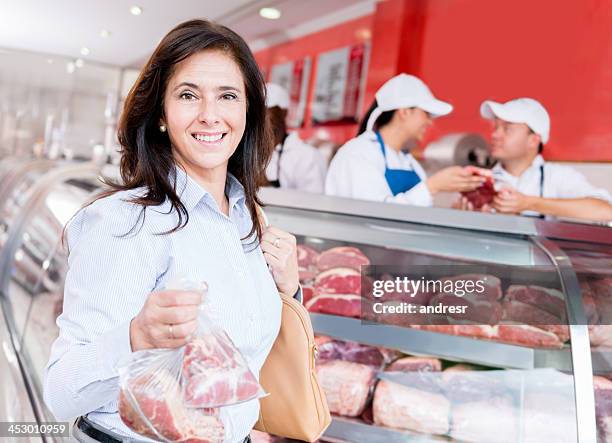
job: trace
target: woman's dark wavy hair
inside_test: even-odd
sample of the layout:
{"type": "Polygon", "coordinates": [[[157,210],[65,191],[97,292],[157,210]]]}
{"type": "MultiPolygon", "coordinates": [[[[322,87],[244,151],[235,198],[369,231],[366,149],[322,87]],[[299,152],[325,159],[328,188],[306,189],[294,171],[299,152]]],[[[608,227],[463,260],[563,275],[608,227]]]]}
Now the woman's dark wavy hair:
{"type": "MultiPolygon", "coordinates": [[[[189,213],[177,195],[174,183],[175,162],[167,132],[161,132],[159,128],[163,116],[163,99],[166,88],[177,64],[190,56],[205,50],[219,50],[230,56],[239,66],[245,83],[247,107],[245,132],[235,152],[229,160],[228,172],[234,175],[244,187],[246,203],[254,225],[245,238],[250,238],[256,231],[258,240],[262,234],[258,208],[262,203],[257,196],[257,190],[265,179],[265,169],[273,148],[266,119],[265,94],[265,83],[254,57],[247,44],[238,34],[226,27],[207,20],[190,20],[175,27],[163,38],[146,64],[126,99],[124,108],[118,127],[118,139],[121,146],[120,172],[123,183],[105,182],[112,188],[97,198],[102,198],[117,192],[143,187],[147,189],[146,194],[128,201],[143,206],[139,219],[144,222],[146,209],[151,206],[157,206],[169,199],[171,205],[170,212],[177,210],[178,224],[172,229],[161,234],[173,233],[188,224],[189,213]]],[[[138,222],[129,233],[134,231],[138,222]]]]}
{"type": "MultiPolygon", "coordinates": [[[[373,111],[378,105],[377,101],[375,98],[370,107],[366,112],[361,121],[358,129],[357,136],[358,136],[367,130],[367,123],[370,116],[373,111]]],[[[391,121],[395,112],[395,110],[388,111],[382,112],[380,116],[376,120],[374,125],[374,129],[380,129],[391,121]]]]}

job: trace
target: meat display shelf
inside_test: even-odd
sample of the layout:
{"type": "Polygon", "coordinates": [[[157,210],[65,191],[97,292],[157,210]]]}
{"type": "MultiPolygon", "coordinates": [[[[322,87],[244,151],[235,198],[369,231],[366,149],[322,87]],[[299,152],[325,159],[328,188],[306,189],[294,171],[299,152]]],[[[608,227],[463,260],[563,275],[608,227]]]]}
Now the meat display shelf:
{"type": "Polygon", "coordinates": [[[444,437],[426,435],[421,435],[407,431],[403,431],[371,425],[354,420],[338,417],[333,417],[331,424],[325,433],[323,440],[328,441],[353,442],[382,443],[414,443],[437,442],[448,442],[452,440],[444,437]]]}
{"type": "MultiPolygon", "coordinates": [[[[600,270],[591,268],[592,258],[601,249],[610,250],[612,239],[607,228],[546,221],[521,217],[481,214],[432,208],[421,208],[334,198],[290,191],[265,189],[260,193],[270,223],[291,232],[319,252],[337,246],[351,246],[362,249],[374,265],[421,266],[477,264],[486,268],[527,266],[537,273],[541,265],[559,275],[559,290],[565,294],[568,317],[573,325],[585,325],[578,269],[567,257],[569,248],[562,241],[572,242],[571,249],[589,251],[584,262],[591,278],[599,278],[600,270]]],[[[59,239],[68,212],[86,202],[90,191],[96,186],[98,173],[90,166],[72,168],[59,164],[40,164],[19,169],[20,174],[0,174],[0,183],[11,183],[10,187],[0,189],[0,226],[6,229],[0,236],[0,286],[12,302],[19,303],[18,286],[28,293],[24,297],[32,303],[43,293],[60,291],[65,277],[65,256],[57,247],[54,235],[59,239]],[[18,187],[17,175],[22,178],[18,187]],[[32,188],[27,194],[20,191],[32,188]]],[[[596,441],[595,405],[592,374],[606,371],[612,364],[612,351],[589,351],[588,332],[584,326],[570,328],[571,342],[561,350],[534,349],[496,342],[387,325],[366,324],[357,319],[321,314],[311,314],[315,332],[336,338],[399,350],[407,354],[434,356],[450,361],[474,363],[496,368],[527,370],[541,368],[552,368],[569,373],[573,382],[579,443],[596,441]]],[[[43,354],[35,344],[43,343],[32,317],[20,321],[19,311],[6,303],[2,305],[3,316],[13,316],[9,329],[16,338],[25,336],[25,340],[13,340],[12,346],[22,359],[24,371],[32,374],[24,379],[32,391],[32,411],[50,422],[53,418],[43,405],[40,384],[41,370],[27,358],[29,353],[43,354]]],[[[435,437],[380,427],[341,417],[335,417],[324,438],[355,443],[449,441],[446,437],[435,437]]],[[[18,169],[3,164],[5,172],[18,169]]],[[[49,322],[55,320],[49,307],[49,322]]]]}
{"type": "MultiPolygon", "coordinates": [[[[326,335],[337,339],[354,341],[374,346],[382,346],[413,355],[439,357],[450,361],[471,363],[506,369],[523,369],[552,368],[569,373],[572,369],[571,350],[568,345],[562,349],[536,349],[491,341],[459,336],[454,336],[433,332],[390,325],[373,324],[352,318],[323,314],[311,313],[310,315],[314,330],[318,334],[326,335]]],[[[612,350],[595,350],[591,352],[594,373],[610,373],[612,366],[612,350]]]]}

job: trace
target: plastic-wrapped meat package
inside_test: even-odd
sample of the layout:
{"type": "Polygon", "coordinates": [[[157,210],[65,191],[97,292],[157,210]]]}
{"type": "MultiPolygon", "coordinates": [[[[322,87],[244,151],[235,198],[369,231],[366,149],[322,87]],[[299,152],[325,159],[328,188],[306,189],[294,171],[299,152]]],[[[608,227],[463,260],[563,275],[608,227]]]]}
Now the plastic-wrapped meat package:
{"type": "Polygon", "coordinates": [[[317,258],[316,265],[317,269],[321,272],[332,268],[341,267],[348,267],[360,271],[361,266],[369,265],[370,261],[366,255],[362,251],[355,247],[349,246],[344,246],[340,247],[335,247],[321,252],[317,258]]]}
{"type": "Polygon", "coordinates": [[[179,384],[175,373],[166,369],[158,368],[158,370],[144,372],[136,377],[132,377],[123,382],[119,397],[119,413],[122,420],[126,425],[136,432],[150,438],[173,442],[210,443],[222,442],[224,437],[224,429],[222,424],[216,416],[214,410],[187,408],[183,401],[179,384]]]}
{"type": "Polygon", "coordinates": [[[373,404],[373,419],[375,423],[381,426],[414,431],[423,433],[445,435],[449,429],[449,422],[450,402],[442,393],[440,387],[440,373],[441,363],[438,359],[425,357],[405,357],[396,361],[386,369],[384,373],[401,373],[405,383],[400,384],[386,379],[380,380],[375,390],[373,404]]]}
{"type": "Polygon", "coordinates": [[[350,417],[356,417],[363,413],[369,399],[373,387],[376,380],[375,376],[376,372],[372,367],[362,364],[338,360],[332,360],[324,362],[318,363],[316,369],[320,384],[325,394],[330,411],[335,414],[350,417]]]}
{"type": "Polygon", "coordinates": [[[455,404],[451,407],[451,424],[450,437],[461,441],[479,443],[514,443],[519,441],[519,413],[513,405],[512,398],[508,397],[497,397],[455,404]]]}
{"type": "Polygon", "coordinates": [[[571,396],[561,395],[551,392],[539,393],[541,392],[527,392],[524,397],[522,418],[523,416],[523,428],[522,441],[525,443],[537,443],[548,441],[559,443],[573,443],[577,441],[576,413],[575,404],[571,396]]]}
{"type": "Polygon", "coordinates": [[[499,376],[504,371],[476,371],[473,365],[458,364],[447,369],[442,373],[443,387],[444,393],[451,402],[451,413],[450,436],[456,439],[472,442],[517,442],[518,430],[518,414],[512,403],[512,398],[499,376]]]}
{"type": "Polygon", "coordinates": [[[412,387],[386,380],[380,380],[375,390],[373,404],[373,414],[374,422],[378,425],[393,428],[414,431],[429,434],[445,435],[449,429],[449,423],[450,403],[447,398],[439,392],[435,392],[432,388],[435,384],[434,378],[439,378],[439,374],[431,373],[415,373],[410,374],[410,383],[412,387]]]}
{"type": "Polygon", "coordinates": [[[280,439],[280,438],[267,433],[255,430],[252,430],[250,433],[251,442],[254,443],[275,443],[281,440],[280,439]]]}
{"type": "Polygon", "coordinates": [[[184,350],[182,377],[183,394],[185,403],[192,407],[215,407],[240,403],[262,396],[264,392],[252,373],[243,357],[224,332],[211,330],[207,333],[198,336],[186,344],[184,350]]]}
{"type": "MultiPolygon", "coordinates": [[[[258,398],[265,393],[250,370],[243,356],[224,331],[213,323],[206,313],[206,295],[205,302],[198,315],[198,330],[192,339],[183,347],[172,349],[153,349],[134,352],[119,365],[120,396],[119,403],[119,414],[126,424],[137,433],[170,442],[181,441],[212,443],[223,440],[224,429],[219,420],[213,416],[214,408],[230,405],[258,398]]],[[[193,284],[183,278],[168,284],[168,289],[206,291],[206,287],[193,284]]]]}
{"type": "Polygon", "coordinates": [[[593,377],[595,394],[596,408],[596,414],[598,433],[598,441],[605,443],[612,443],[612,381],[600,376],[593,377]]]}
{"type": "Polygon", "coordinates": [[[298,266],[299,278],[301,283],[307,282],[313,279],[317,274],[316,262],[319,254],[314,248],[303,244],[297,244],[297,250],[298,266]]]}

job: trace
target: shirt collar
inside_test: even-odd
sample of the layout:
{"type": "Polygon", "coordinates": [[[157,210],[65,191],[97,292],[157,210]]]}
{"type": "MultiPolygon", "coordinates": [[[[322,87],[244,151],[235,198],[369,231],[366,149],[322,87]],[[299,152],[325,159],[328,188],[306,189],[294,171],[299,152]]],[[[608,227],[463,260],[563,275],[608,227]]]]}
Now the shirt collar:
{"type": "MultiPolygon", "coordinates": [[[[538,154],[533,160],[530,166],[525,170],[524,175],[528,171],[535,168],[539,168],[540,166],[544,165],[545,162],[542,156],[538,154]]],[[[502,167],[501,162],[497,162],[492,169],[492,172],[497,175],[512,175],[502,167]]]]}
{"type": "MultiPolygon", "coordinates": [[[[188,211],[192,210],[203,200],[216,207],[218,207],[211,194],[203,187],[188,175],[179,165],[175,166],[176,181],[176,185],[175,189],[177,194],[188,211]]],[[[228,172],[227,176],[225,190],[226,196],[228,197],[229,207],[232,208],[239,203],[244,203],[245,197],[244,188],[237,178],[228,172]]]]}

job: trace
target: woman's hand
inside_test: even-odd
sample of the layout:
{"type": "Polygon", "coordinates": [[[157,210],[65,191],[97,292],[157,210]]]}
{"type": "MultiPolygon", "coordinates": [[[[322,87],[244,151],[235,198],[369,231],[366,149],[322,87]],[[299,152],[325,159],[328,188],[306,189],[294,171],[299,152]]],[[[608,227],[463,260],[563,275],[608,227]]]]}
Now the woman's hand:
{"type": "Polygon", "coordinates": [[[485,169],[472,166],[452,166],[443,169],[434,174],[428,179],[426,183],[431,193],[435,194],[439,192],[462,192],[471,191],[479,187],[486,181],[486,177],[490,177],[492,174],[490,170],[485,169]]]}
{"type": "Polygon", "coordinates": [[[175,348],[184,345],[196,330],[199,306],[202,300],[202,293],[193,291],[173,290],[167,290],[150,293],[143,307],[137,316],[132,319],[130,326],[130,340],[132,351],[159,348],[175,348]]]}
{"type": "Polygon", "coordinates": [[[297,291],[299,287],[299,280],[296,241],[295,236],[275,227],[269,226],[265,228],[262,238],[261,246],[265,259],[269,266],[276,284],[279,291],[289,296],[293,296],[297,291]]]}

